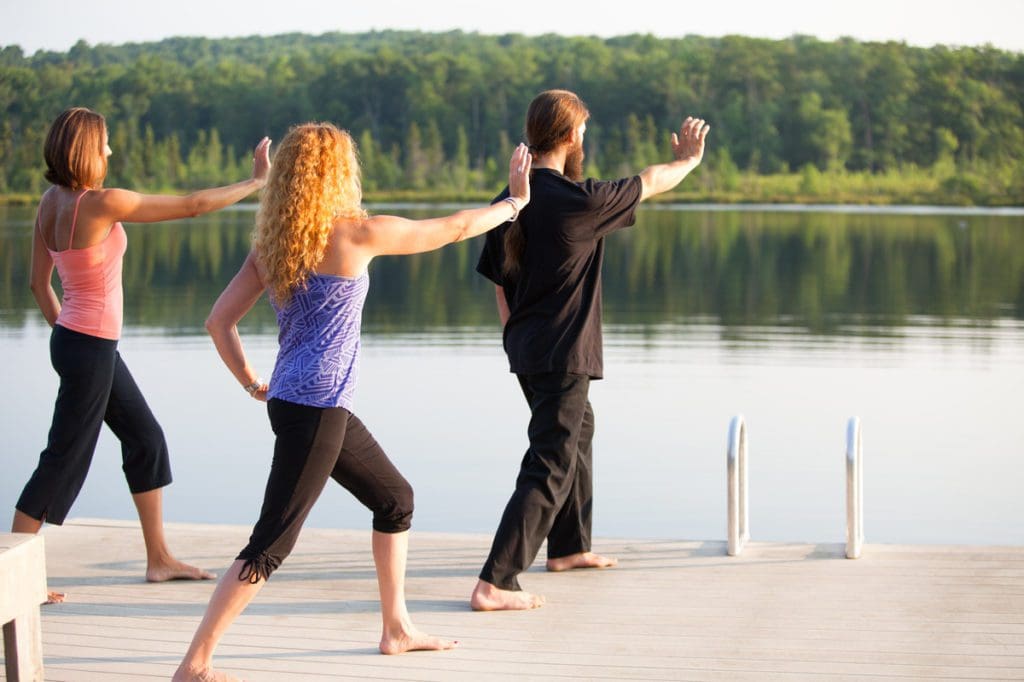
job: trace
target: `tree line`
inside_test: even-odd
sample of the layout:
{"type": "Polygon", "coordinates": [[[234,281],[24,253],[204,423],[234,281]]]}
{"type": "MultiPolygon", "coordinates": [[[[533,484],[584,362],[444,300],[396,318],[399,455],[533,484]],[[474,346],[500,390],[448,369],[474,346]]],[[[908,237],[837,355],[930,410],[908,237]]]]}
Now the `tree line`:
{"type": "Polygon", "coordinates": [[[487,194],[502,186],[507,155],[520,137],[527,103],[540,90],[559,86],[579,92],[592,112],[587,139],[587,175],[617,177],[670,157],[668,137],[687,113],[705,117],[714,126],[708,156],[695,181],[684,186],[689,198],[811,198],[839,194],[841,199],[872,201],[872,197],[964,203],[1019,204],[1024,198],[1024,54],[983,47],[914,47],[895,42],[823,41],[802,35],[781,41],[741,37],[667,39],[638,35],[611,38],[385,31],[356,34],[288,35],[234,39],[173,38],[153,43],[91,46],[81,41],[66,52],[24,53],[14,45],[0,50],[0,192],[37,193],[43,186],[41,148],[48,124],[66,106],[90,106],[107,116],[113,150],[108,183],[153,190],[183,190],[246,176],[251,148],[263,134],[279,139],[291,124],[325,119],[350,130],[360,145],[366,192],[405,192],[459,197],[487,194]]]}

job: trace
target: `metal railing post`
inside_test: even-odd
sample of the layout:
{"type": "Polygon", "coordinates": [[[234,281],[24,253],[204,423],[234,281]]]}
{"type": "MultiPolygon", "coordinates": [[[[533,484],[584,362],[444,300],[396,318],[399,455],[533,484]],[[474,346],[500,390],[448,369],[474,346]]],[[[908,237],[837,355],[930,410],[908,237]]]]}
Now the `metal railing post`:
{"type": "Polygon", "coordinates": [[[736,556],[740,554],[745,544],[750,539],[749,528],[747,472],[747,437],[745,423],[742,415],[737,415],[730,421],[727,452],[728,524],[728,556],[736,556]]]}
{"type": "Polygon", "coordinates": [[[846,558],[851,559],[860,558],[864,539],[863,518],[863,466],[861,430],[859,417],[853,417],[848,420],[846,435],[846,504],[847,518],[846,541],[846,558]]]}

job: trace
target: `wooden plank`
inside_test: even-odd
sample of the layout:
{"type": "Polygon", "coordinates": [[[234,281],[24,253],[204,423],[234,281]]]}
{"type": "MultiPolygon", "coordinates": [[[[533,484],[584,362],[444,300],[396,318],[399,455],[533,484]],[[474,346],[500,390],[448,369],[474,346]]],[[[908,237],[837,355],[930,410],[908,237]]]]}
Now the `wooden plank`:
{"type": "Polygon", "coordinates": [[[43,655],[40,612],[38,606],[14,618],[3,625],[3,636],[6,678],[12,682],[42,682],[44,678],[43,655]]]}
{"type": "Polygon", "coordinates": [[[40,611],[38,606],[47,600],[44,539],[38,535],[3,533],[0,537],[0,621],[3,625],[4,665],[6,678],[12,682],[40,682],[44,677],[40,611]]]}
{"type": "Polygon", "coordinates": [[[39,535],[19,533],[0,533],[0,623],[5,623],[47,600],[46,583],[44,539],[39,535]]]}
{"type": "MultiPolygon", "coordinates": [[[[876,654],[881,657],[901,655],[939,659],[946,657],[977,657],[989,660],[1006,660],[1008,665],[1019,661],[1020,641],[1013,643],[992,643],[990,636],[964,635],[948,635],[937,638],[925,633],[914,633],[910,636],[888,637],[883,633],[877,638],[866,640],[840,639],[828,632],[816,638],[771,632],[766,629],[756,635],[745,635],[743,642],[746,651],[767,657],[786,651],[827,651],[829,655],[876,654]]],[[[171,639],[184,640],[192,634],[192,623],[177,622],[163,628],[159,623],[137,619],[129,624],[111,624],[100,621],[56,623],[47,628],[47,636],[62,643],[76,642],[81,637],[102,636],[116,641],[127,637],[154,650],[164,650],[163,646],[172,646],[176,652],[181,645],[167,643],[171,639]]],[[[372,642],[376,628],[327,627],[322,623],[317,627],[289,625],[287,636],[268,634],[264,628],[245,622],[234,629],[244,647],[290,646],[355,647],[372,642]],[[299,641],[290,645],[291,638],[299,641]]],[[[618,640],[631,642],[631,651],[649,650],[652,656],[659,656],[668,650],[678,657],[719,649],[728,638],[729,631],[703,634],[673,632],[667,635],[618,640]]],[[[489,650],[498,650],[505,646],[509,631],[498,627],[478,626],[472,642],[489,650]]],[[[573,648],[581,654],[595,655],[611,652],[604,641],[593,640],[573,648]]],[[[562,650],[547,644],[533,647],[538,654],[558,653],[562,650]]],[[[465,640],[465,635],[454,630],[448,634],[465,640]]],[[[422,619],[418,619],[421,625],[436,629],[422,619]]]]}
{"type": "MultiPolygon", "coordinates": [[[[413,533],[406,590],[413,619],[423,630],[461,640],[459,650],[381,657],[376,651],[381,619],[367,531],[306,529],[289,559],[223,639],[215,660],[224,669],[254,682],[332,679],[403,680],[643,680],[1024,679],[1024,548],[867,546],[860,561],[842,559],[842,545],[751,543],[740,558],[725,557],[725,543],[666,540],[601,540],[598,549],[619,556],[622,564],[615,570],[548,574],[540,561],[523,578],[524,585],[549,597],[546,607],[532,612],[475,614],[468,607],[468,596],[490,543],[489,535],[413,533]]],[[[69,592],[70,603],[43,609],[47,672],[54,680],[168,679],[185,650],[215,585],[209,582],[145,583],[138,524],[90,520],[47,529],[52,579],[69,592]]],[[[168,524],[168,538],[187,561],[220,571],[247,539],[248,527],[168,524]]]]}

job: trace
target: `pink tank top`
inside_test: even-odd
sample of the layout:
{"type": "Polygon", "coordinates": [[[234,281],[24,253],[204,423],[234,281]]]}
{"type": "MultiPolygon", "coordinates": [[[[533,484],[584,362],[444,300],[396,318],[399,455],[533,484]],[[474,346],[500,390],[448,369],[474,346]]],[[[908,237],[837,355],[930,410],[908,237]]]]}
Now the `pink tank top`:
{"type": "Polygon", "coordinates": [[[119,339],[122,327],[123,309],[122,264],[127,245],[126,234],[120,222],[115,223],[104,241],[81,249],[71,249],[80,201],[85,194],[84,190],[76,200],[68,248],[62,251],[48,250],[58,272],[63,290],[62,305],[56,324],[81,333],[111,340],[119,339]]]}

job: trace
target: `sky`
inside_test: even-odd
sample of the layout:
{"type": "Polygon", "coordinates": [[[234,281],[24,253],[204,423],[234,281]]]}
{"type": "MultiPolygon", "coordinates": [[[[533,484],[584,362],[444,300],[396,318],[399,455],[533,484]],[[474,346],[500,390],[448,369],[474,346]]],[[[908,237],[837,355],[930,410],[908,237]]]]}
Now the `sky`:
{"type": "Polygon", "coordinates": [[[435,31],[459,30],[487,34],[544,34],[611,36],[643,32],[662,37],[742,35],[779,39],[802,33],[830,41],[843,36],[870,41],[894,40],[917,45],[987,45],[1024,53],[1024,0],[846,0],[714,0],[704,3],[669,0],[597,0],[565,2],[554,0],[526,0],[499,2],[448,0],[295,0],[272,2],[264,0],[41,0],[0,0],[0,46],[19,45],[27,55],[40,49],[65,51],[80,39],[91,45],[154,41],[173,36],[239,37],[297,32],[317,35],[333,31],[352,33],[385,29],[435,31]]]}

